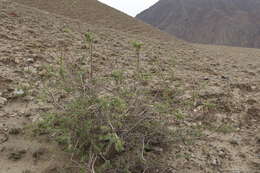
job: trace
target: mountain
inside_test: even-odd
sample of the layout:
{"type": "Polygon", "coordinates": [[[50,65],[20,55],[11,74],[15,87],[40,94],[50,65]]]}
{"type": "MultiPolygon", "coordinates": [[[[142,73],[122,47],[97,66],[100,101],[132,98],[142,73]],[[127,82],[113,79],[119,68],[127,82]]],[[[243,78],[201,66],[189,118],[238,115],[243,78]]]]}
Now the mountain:
{"type": "Polygon", "coordinates": [[[249,47],[256,48],[260,48],[260,0],[185,0],[160,0],[160,1],[148,9],[142,12],[135,17],[158,28],[174,35],[184,40],[192,42],[201,43],[249,47]]]}

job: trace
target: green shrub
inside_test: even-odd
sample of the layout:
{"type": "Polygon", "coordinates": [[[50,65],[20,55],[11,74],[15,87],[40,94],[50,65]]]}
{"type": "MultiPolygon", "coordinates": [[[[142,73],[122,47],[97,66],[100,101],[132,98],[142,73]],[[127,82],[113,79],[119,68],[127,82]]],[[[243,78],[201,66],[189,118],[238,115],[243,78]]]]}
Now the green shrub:
{"type": "MultiPolygon", "coordinates": [[[[85,170],[94,169],[97,173],[109,172],[119,172],[138,173],[146,171],[151,173],[159,171],[155,170],[165,169],[166,163],[163,159],[165,157],[170,145],[168,141],[170,141],[171,133],[162,121],[156,120],[156,114],[141,97],[145,93],[141,91],[131,90],[130,85],[123,85],[123,87],[113,92],[107,92],[106,88],[103,88],[108,81],[100,80],[104,83],[96,86],[94,82],[89,83],[85,76],[86,72],[77,64],[63,59],[58,68],[52,68],[47,76],[44,91],[57,109],[44,115],[44,120],[38,123],[35,133],[40,134],[50,134],[57,142],[65,147],[67,151],[70,151],[78,162],[83,165],[85,170]]],[[[122,71],[113,71],[109,80],[115,80],[117,84],[121,84],[124,78],[122,71]]],[[[87,34],[86,39],[89,39],[87,34]]]]}

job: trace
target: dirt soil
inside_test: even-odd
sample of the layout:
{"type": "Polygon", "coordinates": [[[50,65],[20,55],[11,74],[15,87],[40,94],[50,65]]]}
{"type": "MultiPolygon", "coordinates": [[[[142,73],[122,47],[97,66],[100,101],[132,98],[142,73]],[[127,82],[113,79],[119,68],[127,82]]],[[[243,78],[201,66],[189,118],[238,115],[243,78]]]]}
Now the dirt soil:
{"type": "MultiPolygon", "coordinates": [[[[41,121],[43,113],[54,108],[51,104],[46,104],[40,100],[40,89],[44,87],[41,82],[42,76],[44,72],[43,65],[54,63],[56,58],[63,52],[69,58],[78,58],[85,55],[84,45],[82,41],[82,32],[89,30],[95,34],[94,54],[96,67],[95,75],[109,74],[113,68],[123,69],[128,73],[132,73],[135,69],[135,55],[131,43],[134,39],[145,43],[142,52],[142,68],[147,71],[152,71],[157,67],[153,63],[154,59],[158,64],[163,75],[174,69],[174,81],[169,89],[175,89],[180,86],[181,94],[177,97],[181,102],[190,101],[195,92],[198,96],[189,107],[179,107],[186,115],[184,119],[178,120],[171,115],[160,118],[169,120],[169,127],[173,128],[182,127],[194,127],[202,129],[203,137],[194,137],[190,143],[184,142],[178,142],[170,155],[168,161],[172,168],[172,172],[187,173],[259,173],[260,165],[260,49],[251,49],[217,46],[190,44],[174,39],[167,41],[161,39],[149,38],[144,35],[139,35],[98,25],[91,24],[44,11],[5,0],[0,0],[0,173],[54,173],[65,172],[72,173],[77,172],[77,166],[70,158],[70,154],[63,151],[61,146],[45,137],[34,137],[27,132],[34,122],[41,121]],[[173,69],[170,62],[171,58],[176,62],[173,69]],[[215,104],[204,104],[202,102],[215,104]]],[[[155,80],[152,87],[156,88],[160,83],[155,80]]]]}

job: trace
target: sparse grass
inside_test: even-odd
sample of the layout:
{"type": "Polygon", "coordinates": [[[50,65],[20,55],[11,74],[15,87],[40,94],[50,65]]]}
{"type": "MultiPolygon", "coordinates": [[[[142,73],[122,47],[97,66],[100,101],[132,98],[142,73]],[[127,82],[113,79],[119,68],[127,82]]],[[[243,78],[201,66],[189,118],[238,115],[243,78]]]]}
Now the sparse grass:
{"type": "Polygon", "coordinates": [[[195,129],[204,130],[206,129],[209,130],[214,133],[216,132],[219,133],[227,134],[232,133],[236,131],[236,129],[232,124],[224,123],[217,126],[213,123],[205,123],[203,124],[202,124],[196,127],[194,127],[195,129]]]}
{"type": "Polygon", "coordinates": [[[203,103],[203,107],[204,113],[208,113],[216,109],[217,107],[218,106],[214,103],[212,103],[208,101],[207,101],[203,103]]]}
{"type": "Polygon", "coordinates": [[[186,159],[190,159],[192,157],[191,154],[187,153],[182,153],[184,154],[180,153],[178,154],[176,154],[176,159],[185,158],[186,159]]]}
{"type": "Polygon", "coordinates": [[[174,116],[178,119],[176,120],[183,120],[184,119],[186,115],[180,110],[177,110],[174,115],[176,115],[174,116]]]}
{"type": "Polygon", "coordinates": [[[124,72],[121,70],[114,70],[113,72],[112,70],[111,76],[116,82],[117,85],[121,84],[123,82],[124,78],[124,72]]]}
{"type": "Polygon", "coordinates": [[[66,33],[71,33],[72,31],[71,32],[70,28],[65,27],[61,30],[66,33]]]}
{"type": "Polygon", "coordinates": [[[216,133],[217,132],[225,134],[231,133],[236,131],[236,130],[232,125],[228,124],[224,124],[222,125],[216,129],[216,133]]]}

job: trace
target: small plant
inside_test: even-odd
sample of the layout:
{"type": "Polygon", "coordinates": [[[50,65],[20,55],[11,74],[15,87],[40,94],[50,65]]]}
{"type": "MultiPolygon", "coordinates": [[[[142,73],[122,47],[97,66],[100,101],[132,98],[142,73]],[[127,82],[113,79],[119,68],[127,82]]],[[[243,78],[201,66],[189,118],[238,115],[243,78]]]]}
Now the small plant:
{"type": "Polygon", "coordinates": [[[213,110],[216,109],[217,105],[214,103],[212,103],[208,101],[203,103],[203,107],[204,113],[208,113],[213,110]]]}
{"type": "Polygon", "coordinates": [[[176,154],[175,158],[176,156],[176,160],[177,159],[183,158],[188,159],[192,158],[192,155],[188,153],[178,153],[180,154],[176,154]]]}
{"type": "Polygon", "coordinates": [[[90,77],[92,81],[93,77],[93,42],[94,38],[92,33],[88,32],[86,33],[85,34],[85,39],[86,41],[89,45],[89,49],[90,61],[90,77]]]}
{"type": "Polygon", "coordinates": [[[112,70],[111,76],[116,82],[117,85],[121,83],[123,81],[124,77],[124,75],[122,70],[114,70],[113,72],[112,70]]]}
{"type": "Polygon", "coordinates": [[[170,74],[169,79],[172,81],[176,80],[175,79],[175,73],[176,61],[176,57],[172,57],[169,61],[170,65],[169,70],[170,70],[170,74]]]}
{"type": "Polygon", "coordinates": [[[71,30],[68,28],[66,27],[61,30],[66,33],[71,33],[71,30]]]}
{"type": "Polygon", "coordinates": [[[133,47],[135,48],[137,60],[137,73],[140,74],[140,54],[141,48],[143,45],[143,44],[137,41],[136,41],[132,43],[133,47]]]}
{"type": "Polygon", "coordinates": [[[155,111],[159,113],[171,113],[172,111],[170,106],[167,102],[163,103],[165,102],[160,103],[162,102],[158,103],[154,105],[155,107],[155,111]]]}
{"type": "Polygon", "coordinates": [[[231,133],[236,131],[236,130],[232,125],[226,124],[224,124],[222,125],[216,129],[216,133],[217,132],[225,134],[231,133]]]}
{"type": "Polygon", "coordinates": [[[177,120],[183,120],[185,118],[185,114],[180,110],[178,110],[175,112],[175,116],[177,120]]]}

